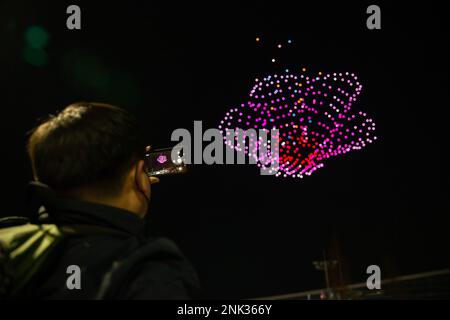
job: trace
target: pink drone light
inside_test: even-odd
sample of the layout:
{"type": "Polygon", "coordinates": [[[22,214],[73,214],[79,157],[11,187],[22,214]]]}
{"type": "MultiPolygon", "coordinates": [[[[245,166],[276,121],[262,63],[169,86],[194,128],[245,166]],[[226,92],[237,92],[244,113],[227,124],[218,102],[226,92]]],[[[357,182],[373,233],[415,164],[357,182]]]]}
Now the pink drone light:
{"type": "MultiPolygon", "coordinates": [[[[255,84],[249,94],[249,101],[236,108],[230,109],[220,123],[219,128],[224,136],[225,144],[239,151],[240,147],[224,135],[225,130],[247,129],[279,129],[279,170],[276,176],[303,178],[310,175],[318,169],[323,167],[325,162],[334,157],[342,155],[354,150],[360,150],[376,140],[375,131],[375,122],[362,111],[356,111],[352,108],[362,90],[362,86],[355,74],[347,72],[343,73],[329,73],[324,75],[320,72],[314,76],[309,76],[304,74],[296,75],[287,73],[283,75],[270,75],[260,80],[255,78],[255,84]]],[[[259,144],[258,137],[249,137],[249,147],[245,147],[246,153],[252,156],[255,149],[259,144]]],[[[259,167],[263,164],[261,160],[257,158],[259,167]]]]}
{"type": "Polygon", "coordinates": [[[167,161],[167,157],[164,155],[159,155],[156,160],[161,164],[163,164],[167,161]]]}

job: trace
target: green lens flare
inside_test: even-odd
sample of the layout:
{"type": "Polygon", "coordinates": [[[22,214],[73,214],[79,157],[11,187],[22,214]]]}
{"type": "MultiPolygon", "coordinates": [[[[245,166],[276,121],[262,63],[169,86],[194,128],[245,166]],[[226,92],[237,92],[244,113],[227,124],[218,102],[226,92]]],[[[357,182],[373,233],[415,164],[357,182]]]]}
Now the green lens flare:
{"type": "Polygon", "coordinates": [[[47,31],[43,28],[39,26],[31,26],[26,29],[25,34],[25,38],[27,42],[28,45],[34,48],[38,49],[42,49],[48,44],[50,37],[47,31]]]}

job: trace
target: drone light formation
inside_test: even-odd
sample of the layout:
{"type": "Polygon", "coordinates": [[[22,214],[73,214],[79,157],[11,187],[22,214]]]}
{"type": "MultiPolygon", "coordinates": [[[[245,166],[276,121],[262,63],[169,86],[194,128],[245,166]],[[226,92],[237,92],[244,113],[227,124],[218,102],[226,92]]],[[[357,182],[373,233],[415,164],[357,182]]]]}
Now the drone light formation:
{"type": "MultiPolygon", "coordinates": [[[[278,129],[279,167],[276,176],[302,178],[311,174],[324,166],[327,161],[355,150],[360,150],[372,143],[377,139],[375,135],[376,128],[375,123],[365,112],[355,110],[354,106],[362,89],[362,85],[355,74],[347,72],[337,73],[319,73],[315,75],[307,75],[305,67],[300,74],[290,73],[288,69],[284,74],[275,74],[259,79],[255,79],[255,83],[250,92],[248,101],[237,108],[230,109],[221,121],[219,126],[227,146],[239,150],[243,147],[235,143],[235,139],[227,139],[227,130],[245,130],[278,129]]],[[[259,166],[267,165],[268,158],[263,159],[257,155],[257,148],[261,147],[257,136],[248,134],[249,143],[245,148],[246,154],[256,159],[259,166]]]]}

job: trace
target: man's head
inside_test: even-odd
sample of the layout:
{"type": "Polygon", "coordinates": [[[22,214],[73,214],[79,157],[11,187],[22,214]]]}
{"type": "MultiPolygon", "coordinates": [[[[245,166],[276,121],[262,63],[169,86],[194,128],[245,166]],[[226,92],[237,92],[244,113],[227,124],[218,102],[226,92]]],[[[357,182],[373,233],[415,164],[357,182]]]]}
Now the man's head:
{"type": "Polygon", "coordinates": [[[143,217],[147,210],[147,201],[150,197],[150,181],[147,175],[144,162],[145,146],[142,133],[135,118],[125,111],[117,107],[101,103],[82,102],[72,104],[55,116],[52,116],[33,131],[28,142],[28,153],[30,157],[34,176],[36,180],[49,186],[61,195],[81,200],[107,204],[126,209],[143,217]]]}

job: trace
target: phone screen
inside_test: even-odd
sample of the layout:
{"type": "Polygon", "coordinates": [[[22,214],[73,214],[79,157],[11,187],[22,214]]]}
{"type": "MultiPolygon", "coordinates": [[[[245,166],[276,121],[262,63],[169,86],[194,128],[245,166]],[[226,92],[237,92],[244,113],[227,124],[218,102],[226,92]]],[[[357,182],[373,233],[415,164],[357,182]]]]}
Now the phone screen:
{"type": "Polygon", "coordinates": [[[181,154],[181,149],[177,151],[176,149],[172,148],[166,148],[164,149],[160,149],[149,152],[146,156],[147,165],[149,172],[149,176],[159,176],[164,175],[186,173],[186,165],[183,161],[181,154]],[[178,156],[172,162],[172,150],[174,150],[178,156]]]}

